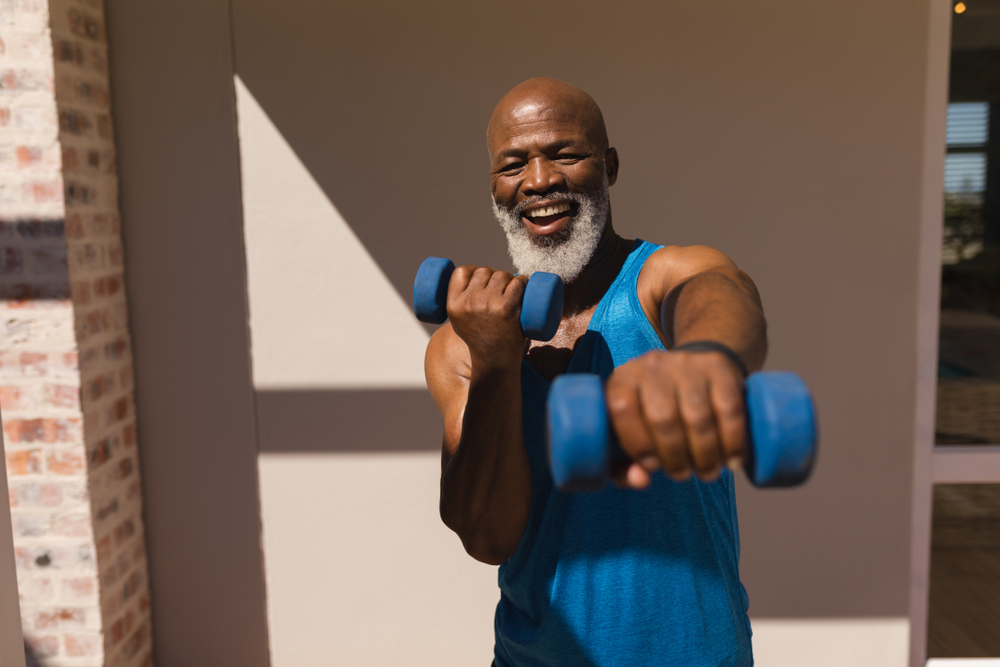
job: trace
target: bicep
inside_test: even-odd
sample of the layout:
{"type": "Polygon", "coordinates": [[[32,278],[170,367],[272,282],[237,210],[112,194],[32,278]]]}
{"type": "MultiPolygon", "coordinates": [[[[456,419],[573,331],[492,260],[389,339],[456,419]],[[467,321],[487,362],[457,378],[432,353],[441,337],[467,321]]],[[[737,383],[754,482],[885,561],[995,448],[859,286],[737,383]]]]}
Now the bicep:
{"type": "Polygon", "coordinates": [[[669,347],[673,331],[662,331],[664,322],[671,322],[677,301],[687,285],[697,278],[707,277],[709,283],[715,283],[730,297],[761,309],[761,301],[755,285],[748,275],[737,267],[729,257],[720,251],[708,246],[693,246],[685,247],[669,246],[659,250],[652,255],[640,274],[639,285],[640,299],[650,321],[669,347]]]}
{"type": "Polygon", "coordinates": [[[445,324],[432,337],[425,356],[425,375],[429,391],[443,417],[444,424],[443,447],[443,455],[446,461],[457,448],[461,437],[463,416],[468,398],[470,361],[467,347],[453,331],[449,324],[445,324]]]}

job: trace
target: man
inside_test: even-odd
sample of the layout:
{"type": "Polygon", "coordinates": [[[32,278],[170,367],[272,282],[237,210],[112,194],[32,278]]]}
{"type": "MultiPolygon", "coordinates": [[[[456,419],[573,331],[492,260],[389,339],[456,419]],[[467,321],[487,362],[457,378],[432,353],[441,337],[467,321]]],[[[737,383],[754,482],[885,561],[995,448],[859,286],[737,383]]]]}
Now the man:
{"type": "Polygon", "coordinates": [[[487,126],[494,210],[508,237],[510,253],[519,275],[468,265],[455,270],[448,290],[448,322],[430,339],[425,366],[429,388],[445,419],[440,509],[444,522],[459,535],[468,553],[481,562],[499,564],[500,601],[496,615],[495,665],[502,667],[668,665],[752,665],[746,595],[738,577],[739,548],[732,474],[727,467],[739,461],[747,442],[742,390],[745,373],[760,368],[766,354],[765,320],[754,283],[723,254],[708,247],[661,247],[620,237],[613,228],[608,189],[618,179],[619,157],[609,144],[602,114],[591,96],[556,79],[538,78],[519,84],[499,102],[487,126]],[[631,462],[612,472],[617,485],[594,494],[564,494],[553,488],[545,457],[544,411],[549,382],[566,372],[596,372],[607,377],[607,401],[614,429],[631,462]],[[519,327],[519,305],[528,276],[537,269],[557,273],[565,281],[565,308],[557,335],[549,342],[526,341],[519,327]]]}

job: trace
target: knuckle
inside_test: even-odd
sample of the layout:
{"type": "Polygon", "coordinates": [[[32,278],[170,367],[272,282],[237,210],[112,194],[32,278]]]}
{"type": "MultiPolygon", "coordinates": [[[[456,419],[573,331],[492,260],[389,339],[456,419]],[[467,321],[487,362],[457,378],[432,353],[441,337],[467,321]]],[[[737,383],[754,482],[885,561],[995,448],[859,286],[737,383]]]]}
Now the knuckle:
{"type": "Polygon", "coordinates": [[[744,414],[742,401],[734,400],[731,398],[724,398],[717,401],[716,406],[717,412],[720,418],[727,421],[733,421],[742,420],[744,414]]]}
{"type": "Polygon", "coordinates": [[[607,392],[607,407],[609,412],[615,417],[620,418],[630,413],[633,406],[632,401],[627,393],[618,389],[609,389],[607,392]]]}
{"type": "Polygon", "coordinates": [[[647,422],[658,432],[662,434],[672,434],[679,430],[680,426],[678,422],[676,410],[669,407],[655,409],[646,411],[647,422]]]}
{"type": "Polygon", "coordinates": [[[700,409],[690,409],[685,412],[685,422],[692,431],[701,434],[711,431],[714,427],[714,420],[710,412],[700,409]]]}

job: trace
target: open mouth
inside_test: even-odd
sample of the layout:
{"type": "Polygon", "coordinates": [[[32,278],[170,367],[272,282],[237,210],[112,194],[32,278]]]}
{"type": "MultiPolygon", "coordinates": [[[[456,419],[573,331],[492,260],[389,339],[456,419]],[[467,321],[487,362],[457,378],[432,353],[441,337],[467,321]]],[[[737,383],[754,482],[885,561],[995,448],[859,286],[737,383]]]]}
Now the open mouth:
{"type": "Polygon", "coordinates": [[[524,212],[522,218],[531,231],[537,234],[544,235],[555,233],[564,227],[572,217],[572,204],[568,201],[557,201],[552,203],[534,207],[524,212]]]}

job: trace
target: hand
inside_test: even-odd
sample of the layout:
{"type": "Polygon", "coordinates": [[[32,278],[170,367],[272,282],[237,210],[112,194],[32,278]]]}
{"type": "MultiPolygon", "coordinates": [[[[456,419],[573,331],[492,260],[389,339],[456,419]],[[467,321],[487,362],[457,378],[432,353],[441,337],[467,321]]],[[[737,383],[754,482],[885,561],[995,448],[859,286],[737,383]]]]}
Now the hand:
{"type": "Polygon", "coordinates": [[[481,364],[500,365],[520,364],[526,342],[520,323],[521,304],[528,277],[521,275],[516,277],[508,271],[495,271],[489,268],[467,265],[456,268],[449,283],[447,306],[449,320],[456,333],[468,346],[474,367],[481,364]]]}
{"type": "Polygon", "coordinates": [[[667,475],[678,481],[687,480],[693,473],[705,481],[716,479],[722,466],[738,463],[746,453],[747,427],[742,375],[725,355],[715,352],[676,352],[652,351],[617,368],[608,379],[606,393],[611,422],[622,448],[632,461],[611,472],[616,484],[634,488],[645,488],[650,482],[650,474],[661,467],[667,475]]]}

